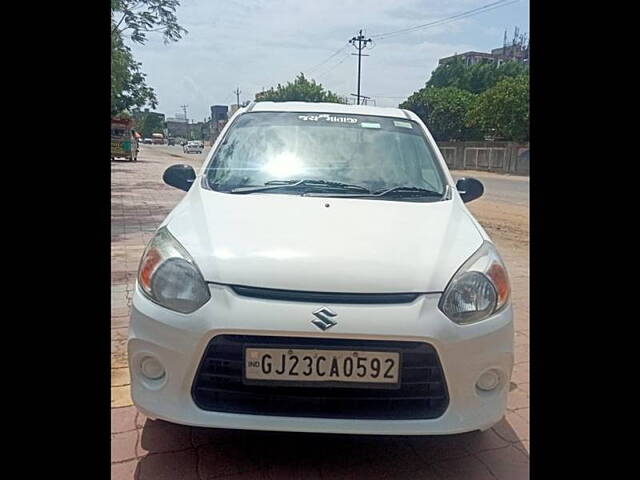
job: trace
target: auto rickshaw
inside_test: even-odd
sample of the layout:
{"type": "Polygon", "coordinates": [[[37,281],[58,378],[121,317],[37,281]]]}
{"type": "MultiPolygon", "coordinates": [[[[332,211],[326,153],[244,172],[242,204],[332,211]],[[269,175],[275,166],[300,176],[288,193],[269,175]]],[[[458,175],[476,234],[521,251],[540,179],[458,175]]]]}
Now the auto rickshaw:
{"type": "Polygon", "coordinates": [[[140,135],[132,127],[132,120],[123,118],[112,118],[111,123],[111,160],[118,158],[125,158],[131,161],[137,161],[137,157],[139,149],[139,141],[140,135]]]}

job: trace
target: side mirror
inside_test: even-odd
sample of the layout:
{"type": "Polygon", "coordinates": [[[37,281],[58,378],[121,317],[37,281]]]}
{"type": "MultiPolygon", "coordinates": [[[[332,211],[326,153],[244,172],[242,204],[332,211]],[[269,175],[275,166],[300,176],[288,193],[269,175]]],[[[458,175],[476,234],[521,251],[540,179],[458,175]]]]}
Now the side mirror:
{"type": "Polygon", "coordinates": [[[466,203],[476,199],[483,195],[484,191],[484,187],[482,183],[474,178],[460,178],[456,183],[456,187],[464,203],[466,203]]]}
{"type": "Polygon", "coordinates": [[[163,175],[163,181],[169,185],[188,192],[196,177],[196,174],[194,170],[191,166],[183,164],[173,165],[166,169],[163,175]]]}

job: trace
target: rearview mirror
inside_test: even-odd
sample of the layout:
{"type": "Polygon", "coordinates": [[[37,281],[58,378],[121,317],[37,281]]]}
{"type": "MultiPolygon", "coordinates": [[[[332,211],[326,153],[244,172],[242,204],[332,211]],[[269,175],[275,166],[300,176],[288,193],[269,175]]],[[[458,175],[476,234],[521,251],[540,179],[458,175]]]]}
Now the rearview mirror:
{"type": "Polygon", "coordinates": [[[484,187],[482,183],[476,179],[471,177],[469,178],[460,178],[456,183],[456,187],[464,203],[466,203],[476,199],[483,195],[484,191],[484,187]]]}
{"type": "Polygon", "coordinates": [[[169,185],[188,192],[196,177],[196,174],[194,170],[191,166],[183,164],[179,164],[177,165],[173,165],[166,169],[163,175],[163,181],[169,185]]]}

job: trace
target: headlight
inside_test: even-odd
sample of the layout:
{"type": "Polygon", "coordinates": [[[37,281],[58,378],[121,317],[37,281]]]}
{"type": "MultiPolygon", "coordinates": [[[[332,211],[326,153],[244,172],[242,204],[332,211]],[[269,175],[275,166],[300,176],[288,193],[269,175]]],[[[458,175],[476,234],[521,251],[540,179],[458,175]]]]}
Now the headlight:
{"type": "Polygon", "coordinates": [[[468,324],[483,320],[502,309],[507,303],[510,293],[510,287],[507,272],[503,262],[494,246],[488,242],[484,242],[482,246],[465,262],[451,279],[442,296],[439,305],[440,310],[451,320],[459,324],[468,324]]]}
{"type": "Polygon", "coordinates": [[[172,236],[166,228],[162,226],[144,251],[138,273],[138,282],[143,292],[153,301],[169,309],[182,313],[190,313],[196,310],[206,303],[210,297],[209,289],[193,259],[180,243],[172,236]]]}

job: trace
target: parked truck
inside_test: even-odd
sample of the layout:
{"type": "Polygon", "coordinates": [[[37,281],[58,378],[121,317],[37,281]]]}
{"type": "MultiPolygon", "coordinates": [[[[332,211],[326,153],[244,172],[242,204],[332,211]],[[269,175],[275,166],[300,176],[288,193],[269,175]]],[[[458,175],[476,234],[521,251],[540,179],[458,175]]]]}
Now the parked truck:
{"type": "Polygon", "coordinates": [[[116,158],[125,158],[131,161],[137,161],[138,148],[138,135],[133,128],[133,120],[125,118],[111,118],[111,158],[112,162],[116,158]]]}

